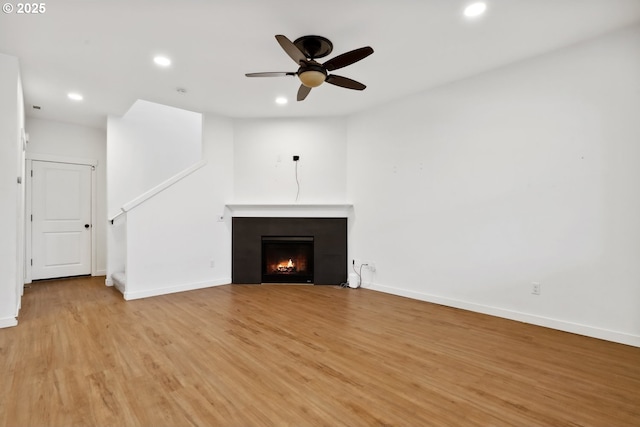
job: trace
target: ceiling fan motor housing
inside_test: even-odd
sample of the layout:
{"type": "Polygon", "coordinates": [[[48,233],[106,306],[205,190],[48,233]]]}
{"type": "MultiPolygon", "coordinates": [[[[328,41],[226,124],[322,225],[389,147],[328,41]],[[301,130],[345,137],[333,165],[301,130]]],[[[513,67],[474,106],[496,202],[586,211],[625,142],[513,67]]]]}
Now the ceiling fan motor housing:
{"type": "Polygon", "coordinates": [[[331,53],[333,49],[333,45],[331,41],[324,37],[315,35],[307,35],[296,39],[293,43],[306,57],[312,59],[325,57],[331,53]]]}

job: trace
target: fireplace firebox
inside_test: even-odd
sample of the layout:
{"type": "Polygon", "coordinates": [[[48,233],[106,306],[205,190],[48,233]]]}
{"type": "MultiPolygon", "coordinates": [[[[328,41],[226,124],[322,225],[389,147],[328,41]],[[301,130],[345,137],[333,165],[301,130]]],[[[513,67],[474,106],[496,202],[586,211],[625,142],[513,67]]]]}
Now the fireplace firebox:
{"type": "Polygon", "coordinates": [[[314,283],[314,237],[310,236],[262,236],[262,283],[314,283]]]}

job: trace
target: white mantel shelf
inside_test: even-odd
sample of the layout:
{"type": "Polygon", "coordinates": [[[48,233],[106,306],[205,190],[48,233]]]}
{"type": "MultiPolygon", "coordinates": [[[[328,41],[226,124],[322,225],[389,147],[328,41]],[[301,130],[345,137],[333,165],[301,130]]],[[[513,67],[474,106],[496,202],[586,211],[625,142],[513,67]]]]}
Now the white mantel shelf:
{"type": "Polygon", "coordinates": [[[243,204],[227,204],[226,207],[229,211],[232,217],[305,217],[346,218],[352,215],[353,209],[353,204],[243,204]]]}

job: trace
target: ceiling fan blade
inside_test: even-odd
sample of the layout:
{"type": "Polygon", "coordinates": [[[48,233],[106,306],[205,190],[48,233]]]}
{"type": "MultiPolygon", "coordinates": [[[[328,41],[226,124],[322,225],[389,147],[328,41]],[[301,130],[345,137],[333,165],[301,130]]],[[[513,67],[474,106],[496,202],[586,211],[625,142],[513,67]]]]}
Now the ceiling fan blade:
{"type": "Polygon", "coordinates": [[[301,85],[298,91],[297,96],[297,101],[303,101],[311,91],[311,88],[304,85],[301,85]]]}
{"type": "Polygon", "coordinates": [[[244,75],[247,77],[273,77],[290,76],[294,76],[297,74],[294,72],[258,72],[256,73],[248,73],[244,75]]]}
{"type": "Polygon", "coordinates": [[[364,84],[348,78],[336,75],[330,75],[326,78],[325,82],[338,86],[350,89],[357,90],[363,90],[367,87],[364,84]]]}
{"type": "Polygon", "coordinates": [[[374,52],[371,47],[367,46],[344,53],[333,58],[324,63],[323,65],[328,71],[332,71],[352,64],[365,58],[370,55],[374,52]]]}
{"type": "Polygon", "coordinates": [[[305,55],[284,35],[276,35],[275,37],[278,42],[285,52],[298,64],[302,62],[307,61],[305,55]]]}

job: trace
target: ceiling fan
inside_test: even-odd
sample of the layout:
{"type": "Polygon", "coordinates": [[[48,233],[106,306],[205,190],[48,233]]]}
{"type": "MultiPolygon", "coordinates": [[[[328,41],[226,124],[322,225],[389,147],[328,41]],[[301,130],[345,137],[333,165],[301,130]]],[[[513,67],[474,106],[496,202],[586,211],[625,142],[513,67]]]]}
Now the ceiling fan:
{"type": "Polygon", "coordinates": [[[354,90],[363,90],[367,87],[360,82],[344,77],[328,73],[332,71],[345,67],[365,58],[373,53],[373,49],[369,46],[353,50],[337,56],[321,64],[315,60],[331,54],[333,47],[331,41],[321,36],[310,35],[301,37],[292,42],[285,35],[275,35],[276,39],[285,52],[300,66],[296,72],[270,72],[246,73],[246,77],[266,77],[297,76],[302,83],[297,94],[297,101],[303,101],[313,88],[319,86],[324,82],[354,90]]]}

